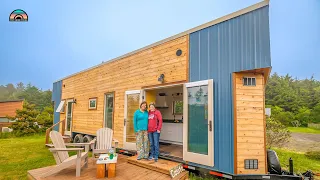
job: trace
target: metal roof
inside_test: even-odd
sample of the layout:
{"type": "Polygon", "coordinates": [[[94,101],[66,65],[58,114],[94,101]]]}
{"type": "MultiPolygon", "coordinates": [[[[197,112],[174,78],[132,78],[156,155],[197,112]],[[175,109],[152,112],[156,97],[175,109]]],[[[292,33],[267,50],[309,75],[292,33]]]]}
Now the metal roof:
{"type": "Polygon", "coordinates": [[[269,0],[265,0],[261,2],[260,2],[248,7],[235,12],[225,16],[219,18],[201,25],[183,32],[160,41],[156,42],[152,44],[136,50],[123,55],[92,67],[70,75],[56,81],[54,82],[57,82],[63,80],[81,73],[90,70],[101,66],[114,61],[127,57],[136,53],[153,47],[164,43],[169,41],[192,33],[203,29],[220,23],[231,19],[250,12],[263,7],[269,5],[269,0]]]}

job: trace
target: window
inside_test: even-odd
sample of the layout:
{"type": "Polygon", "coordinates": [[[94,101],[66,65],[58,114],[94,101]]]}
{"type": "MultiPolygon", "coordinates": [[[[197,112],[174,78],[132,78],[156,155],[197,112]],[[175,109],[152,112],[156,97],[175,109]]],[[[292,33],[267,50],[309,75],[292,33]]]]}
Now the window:
{"type": "Polygon", "coordinates": [[[245,159],[244,162],[245,160],[244,164],[245,162],[245,169],[258,169],[258,160],[256,159],[245,159]]]}
{"type": "Polygon", "coordinates": [[[256,86],[256,78],[254,77],[243,77],[243,85],[246,86],[256,86]]]}
{"type": "Polygon", "coordinates": [[[182,115],[183,113],[183,101],[173,101],[173,115],[182,115]]]}
{"type": "Polygon", "coordinates": [[[111,129],[113,128],[113,118],[114,102],[114,93],[109,93],[105,94],[105,115],[104,113],[105,117],[105,127],[107,127],[111,129]]]}
{"type": "Polygon", "coordinates": [[[97,98],[90,98],[89,101],[89,108],[90,110],[97,109],[97,98]]]}

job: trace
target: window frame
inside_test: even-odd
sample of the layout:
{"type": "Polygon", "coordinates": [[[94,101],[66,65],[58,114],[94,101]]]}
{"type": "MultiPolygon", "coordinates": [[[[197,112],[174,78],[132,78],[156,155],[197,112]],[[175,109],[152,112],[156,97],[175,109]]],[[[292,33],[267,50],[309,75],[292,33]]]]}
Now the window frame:
{"type": "Polygon", "coordinates": [[[97,108],[97,99],[99,98],[96,97],[92,97],[94,98],[89,98],[88,105],[88,109],[91,110],[96,110],[97,108]],[[95,107],[91,107],[91,101],[95,101],[95,107]]]}
{"type": "Polygon", "coordinates": [[[256,77],[243,76],[245,77],[242,78],[242,82],[243,86],[250,86],[255,87],[256,85],[256,77]],[[253,80],[254,78],[254,85],[253,83],[252,79],[253,80]],[[250,79],[250,83],[249,85],[249,81],[250,79]],[[245,83],[246,81],[246,85],[245,83]]]}
{"type": "Polygon", "coordinates": [[[115,92],[108,92],[104,94],[104,100],[105,98],[104,105],[104,127],[107,128],[114,129],[114,111],[115,107],[114,109],[115,105],[114,107],[115,103],[115,92]],[[112,105],[112,117],[111,126],[113,127],[109,128],[111,127],[107,127],[107,120],[106,109],[108,104],[107,103],[107,99],[108,97],[106,96],[110,95],[111,94],[113,98],[112,105]]]}

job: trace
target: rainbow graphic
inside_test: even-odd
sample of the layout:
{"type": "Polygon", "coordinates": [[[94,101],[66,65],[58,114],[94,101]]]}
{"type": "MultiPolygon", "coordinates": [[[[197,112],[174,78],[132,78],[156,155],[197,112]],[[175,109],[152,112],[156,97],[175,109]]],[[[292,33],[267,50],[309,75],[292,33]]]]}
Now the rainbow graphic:
{"type": "Polygon", "coordinates": [[[27,22],[28,20],[28,16],[26,12],[20,9],[17,9],[15,10],[11,13],[9,17],[9,21],[16,22],[27,22]]]}

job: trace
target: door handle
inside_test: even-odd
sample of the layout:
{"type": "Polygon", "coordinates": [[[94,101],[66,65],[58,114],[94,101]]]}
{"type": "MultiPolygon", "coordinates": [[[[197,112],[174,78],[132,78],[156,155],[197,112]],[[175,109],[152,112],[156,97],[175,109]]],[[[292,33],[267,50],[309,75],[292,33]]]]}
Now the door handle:
{"type": "Polygon", "coordinates": [[[210,119],[208,126],[209,124],[209,131],[212,131],[212,121],[210,119]]]}

